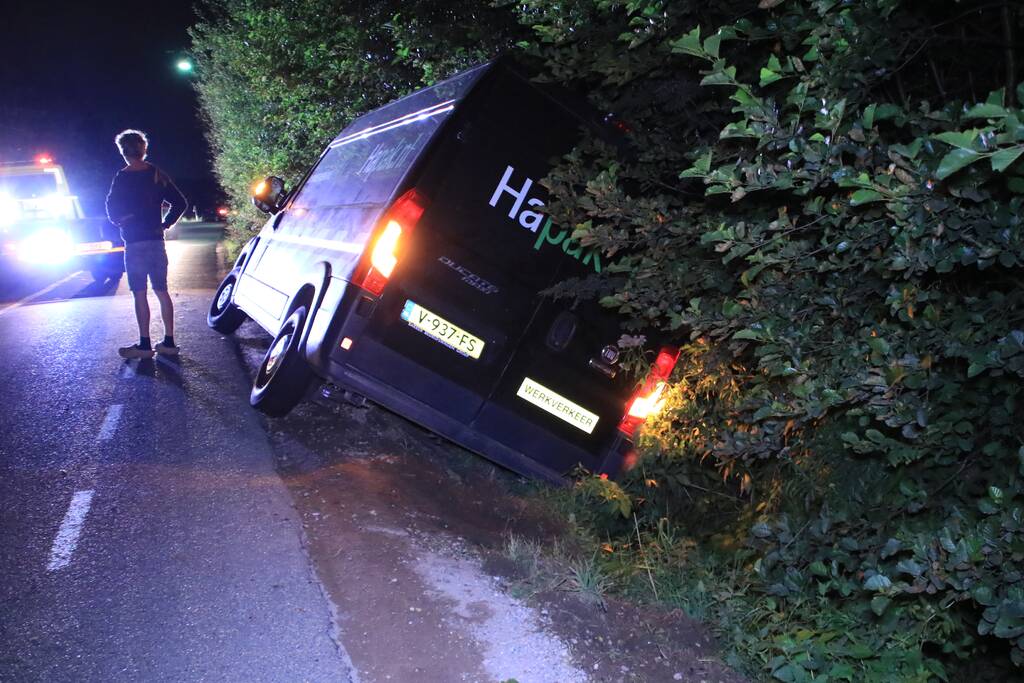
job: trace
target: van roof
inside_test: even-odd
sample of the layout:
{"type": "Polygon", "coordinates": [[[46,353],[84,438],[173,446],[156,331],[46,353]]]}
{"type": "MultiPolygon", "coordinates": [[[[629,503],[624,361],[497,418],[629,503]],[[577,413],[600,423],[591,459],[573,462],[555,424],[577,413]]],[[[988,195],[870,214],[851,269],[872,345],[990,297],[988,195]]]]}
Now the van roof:
{"type": "Polygon", "coordinates": [[[472,68],[426,88],[418,90],[388,104],[360,116],[347,126],[330,145],[332,147],[340,145],[359,137],[378,132],[381,126],[396,127],[421,120],[429,116],[453,109],[458,102],[465,98],[482,76],[501,60],[495,60],[472,68]]]}

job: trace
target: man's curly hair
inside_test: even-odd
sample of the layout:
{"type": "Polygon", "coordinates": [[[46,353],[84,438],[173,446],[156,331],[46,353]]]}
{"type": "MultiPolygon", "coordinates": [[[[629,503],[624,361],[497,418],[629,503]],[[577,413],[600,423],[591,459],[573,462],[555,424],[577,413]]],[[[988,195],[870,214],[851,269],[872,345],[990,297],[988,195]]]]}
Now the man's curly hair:
{"type": "Polygon", "coordinates": [[[148,145],[148,139],[146,135],[143,131],[135,129],[126,129],[118,134],[115,138],[115,143],[124,157],[141,159],[145,157],[146,149],[148,145]]]}

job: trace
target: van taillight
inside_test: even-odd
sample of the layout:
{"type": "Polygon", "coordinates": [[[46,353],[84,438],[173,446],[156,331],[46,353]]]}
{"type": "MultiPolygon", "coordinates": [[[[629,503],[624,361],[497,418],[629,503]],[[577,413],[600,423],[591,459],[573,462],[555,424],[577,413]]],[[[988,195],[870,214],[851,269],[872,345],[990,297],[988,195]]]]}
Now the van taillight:
{"type": "Polygon", "coordinates": [[[631,437],[638,426],[661,409],[663,401],[662,396],[670,376],[677,363],[680,352],[678,348],[672,347],[664,347],[660,351],[644,383],[636,390],[628,403],[624,416],[618,428],[621,432],[631,437]]]}
{"type": "Polygon", "coordinates": [[[397,262],[397,246],[403,230],[401,224],[394,220],[389,220],[384,230],[378,237],[374,245],[371,256],[371,264],[373,269],[386,279],[390,277],[392,271],[397,262]]]}
{"type": "Polygon", "coordinates": [[[425,210],[425,199],[412,188],[396,200],[385,214],[379,224],[383,226],[374,240],[370,255],[370,261],[367,271],[360,284],[363,288],[376,295],[381,294],[399,259],[403,234],[407,239],[425,210]]]}

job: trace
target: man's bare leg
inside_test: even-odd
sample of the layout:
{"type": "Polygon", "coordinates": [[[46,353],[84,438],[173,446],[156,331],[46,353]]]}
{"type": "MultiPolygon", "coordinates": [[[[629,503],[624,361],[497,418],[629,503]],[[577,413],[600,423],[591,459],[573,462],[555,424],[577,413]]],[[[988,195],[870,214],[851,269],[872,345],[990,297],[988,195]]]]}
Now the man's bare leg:
{"type": "Polygon", "coordinates": [[[134,304],[135,312],[138,324],[140,338],[148,338],[150,327],[150,310],[146,290],[140,291],[133,291],[134,304]]]}
{"type": "Polygon", "coordinates": [[[164,334],[168,337],[173,337],[174,333],[173,312],[173,302],[167,291],[153,290],[159,302],[161,315],[164,327],[164,334]]]}

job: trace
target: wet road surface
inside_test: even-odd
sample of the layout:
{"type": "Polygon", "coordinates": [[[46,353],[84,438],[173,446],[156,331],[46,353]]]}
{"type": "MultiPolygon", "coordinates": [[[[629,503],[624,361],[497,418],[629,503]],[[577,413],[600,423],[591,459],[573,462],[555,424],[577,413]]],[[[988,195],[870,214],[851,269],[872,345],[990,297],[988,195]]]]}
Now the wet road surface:
{"type": "MultiPolygon", "coordinates": [[[[309,563],[301,523],[274,468],[272,452],[260,420],[247,401],[249,380],[236,348],[205,327],[205,311],[221,270],[215,240],[182,240],[168,243],[181,358],[131,361],[119,359],[115,348],[135,341],[136,328],[125,281],[95,285],[87,273],[53,273],[4,287],[0,297],[0,343],[4,351],[0,372],[0,681],[145,680],[351,681],[348,657],[337,639],[329,604],[309,563]]],[[[152,297],[154,342],[163,332],[152,297]]]]}

